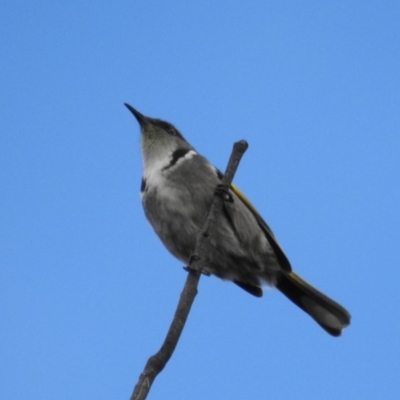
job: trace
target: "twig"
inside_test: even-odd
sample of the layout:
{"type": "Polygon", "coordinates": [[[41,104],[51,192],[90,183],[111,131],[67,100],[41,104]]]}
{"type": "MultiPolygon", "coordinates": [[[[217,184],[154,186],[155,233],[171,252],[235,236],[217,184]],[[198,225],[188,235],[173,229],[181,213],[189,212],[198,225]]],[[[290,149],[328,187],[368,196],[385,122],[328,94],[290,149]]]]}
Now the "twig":
{"type": "MultiPolygon", "coordinates": [[[[146,399],[152,384],[158,374],[162,371],[175,349],[185,324],[192,305],[197,292],[197,288],[200,276],[207,259],[207,248],[209,239],[212,234],[213,225],[222,209],[223,201],[223,197],[215,195],[213,202],[203,227],[197,238],[195,249],[188,268],[188,276],[182,292],[180,298],[173,320],[163,344],[158,352],[149,358],[144,369],[139,378],[139,380],[135,387],[130,400],[142,400],[146,399]]],[[[226,171],[221,183],[222,187],[228,190],[235,174],[241,159],[248,146],[246,141],[242,140],[234,144],[232,153],[227,166],[226,171]]]]}

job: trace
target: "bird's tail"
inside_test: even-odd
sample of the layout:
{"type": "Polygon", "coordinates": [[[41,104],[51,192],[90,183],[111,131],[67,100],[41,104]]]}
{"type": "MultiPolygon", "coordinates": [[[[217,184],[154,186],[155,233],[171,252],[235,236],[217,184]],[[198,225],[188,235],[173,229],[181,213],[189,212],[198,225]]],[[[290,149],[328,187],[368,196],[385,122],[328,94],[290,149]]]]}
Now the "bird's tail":
{"type": "Polygon", "coordinates": [[[343,307],[319,291],[293,272],[282,271],[276,286],[282,293],[294,303],[308,314],[323,328],[329,333],[334,336],[340,336],[342,329],[349,325],[351,316],[347,310],[343,307]]]}

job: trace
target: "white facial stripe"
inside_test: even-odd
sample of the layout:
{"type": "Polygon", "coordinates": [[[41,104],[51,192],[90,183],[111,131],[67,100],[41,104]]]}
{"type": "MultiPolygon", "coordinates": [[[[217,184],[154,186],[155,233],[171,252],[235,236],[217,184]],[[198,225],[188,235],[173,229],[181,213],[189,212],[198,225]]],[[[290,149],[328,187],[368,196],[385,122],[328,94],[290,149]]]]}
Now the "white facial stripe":
{"type": "Polygon", "coordinates": [[[157,187],[159,188],[165,185],[164,178],[165,180],[165,175],[170,173],[182,163],[193,158],[197,153],[193,150],[189,150],[185,155],[181,157],[171,166],[170,166],[173,156],[171,155],[168,161],[164,160],[154,160],[150,163],[145,163],[144,168],[144,172],[143,176],[146,181],[146,185],[149,187],[157,187]]]}
{"type": "Polygon", "coordinates": [[[189,160],[198,154],[193,150],[189,150],[184,156],[179,158],[175,164],[171,167],[172,169],[177,167],[178,166],[183,162],[186,160],[189,160]]]}

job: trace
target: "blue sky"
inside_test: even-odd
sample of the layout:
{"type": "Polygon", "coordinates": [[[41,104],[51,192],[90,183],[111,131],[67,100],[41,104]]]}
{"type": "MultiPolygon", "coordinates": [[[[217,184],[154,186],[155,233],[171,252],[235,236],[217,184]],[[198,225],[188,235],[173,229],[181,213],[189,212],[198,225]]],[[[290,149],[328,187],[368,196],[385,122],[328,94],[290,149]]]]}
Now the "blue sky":
{"type": "Polygon", "coordinates": [[[127,101],[146,115],[162,118],[174,123],[194,146],[220,168],[224,169],[234,141],[245,138],[250,144],[235,179],[274,230],[297,272],[351,310],[353,323],[338,340],[329,336],[275,290],[267,290],[262,299],[256,299],[231,284],[212,278],[202,277],[199,292],[176,352],[153,386],[149,399],[251,399],[256,398],[399,399],[400,307],[398,242],[400,237],[400,4],[394,1],[334,1],[285,2],[277,1],[186,2],[182,1],[36,2],[4,0],[0,8],[1,83],[0,154],[0,304],[2,316],[0,355],[0,399],[128,399],[147,358],[159,348],[169,325],[186,276],[181,264],[162,247],[143,215],[139,193],[141,174],[140,136],[136,121],[122,104],[127,101]]]}

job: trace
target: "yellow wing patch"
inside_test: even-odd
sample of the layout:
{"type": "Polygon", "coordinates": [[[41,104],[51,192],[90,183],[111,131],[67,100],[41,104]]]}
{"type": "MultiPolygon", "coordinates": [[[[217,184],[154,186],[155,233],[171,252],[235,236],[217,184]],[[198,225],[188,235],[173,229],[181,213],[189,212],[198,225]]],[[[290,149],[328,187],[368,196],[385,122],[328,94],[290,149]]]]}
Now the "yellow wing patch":
{"type": "MultiPolygon", "coordinates": [[[[236,185],[231,184],[231,189],[247,208],[251,211],[259,225],[264,232],[269,241],[270,244],[275,252],[277,258],[282,268],[288,272],[292,271],[291,270],[291,266],[289,261],[278,242],[273,233],[271,229],[245,195],[240,191],[236,185]]],[[[301,278],[296,275],[294,279],[298,278],[299,281],[301,278]]]]}
{"type": "Polygon", "coordinates": [[[260,216],[259,215],[255,208],[249,200],[237,186],[233,184],[231,184],[231,188],[233,191],[240,199],[252,212],[258,216],[260,216]]]}

